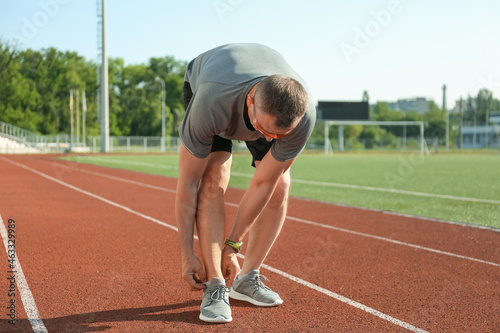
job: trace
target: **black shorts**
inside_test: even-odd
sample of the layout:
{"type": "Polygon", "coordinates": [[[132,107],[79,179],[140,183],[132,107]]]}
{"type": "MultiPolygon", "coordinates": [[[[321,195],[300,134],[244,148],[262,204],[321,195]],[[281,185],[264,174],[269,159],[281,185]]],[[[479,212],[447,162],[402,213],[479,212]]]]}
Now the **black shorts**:
{"type": "MultiPolygon", "coordinates": [[[[255,167],[255,161],[261,161],[270,149],[273,144],[274,140],[268,141],[264,138],[260,138],[255,141],[245,141],[247,147],[251,153],[252,157],[252,166],[255,167]]],[[[232,153],[232,141],[228,139],[223,138],[217,135],[215,135],[213,140],[211,152],[222,151],[232,153]]],[[[184,99],[184,106],[186,109],[190,102],[193,95],[189,82],[184,81],[183,91],[184,99]]]]}

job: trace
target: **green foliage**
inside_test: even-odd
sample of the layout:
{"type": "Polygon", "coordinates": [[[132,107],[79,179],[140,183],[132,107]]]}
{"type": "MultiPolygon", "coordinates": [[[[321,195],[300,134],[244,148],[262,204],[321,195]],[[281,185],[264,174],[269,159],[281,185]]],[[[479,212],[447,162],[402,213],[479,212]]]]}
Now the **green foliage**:
{"type": "Polygon", "coordinates": [[[405,116],[403,111],[397,111],[390,108],[386,102],[377,102],[377,103],[374,108],[374,119],[372,120],[379,121],[399,121],[404,120],[404,116],[405,116]]]}
{"type": "Polygon", "coordinates": [[[46,134],[69,133],[69,90],[87,91],[87,126],[91,129],[96,126],[94,119],[96,118],[95,99],[95,69],[92,64],[73,52],[62,52],[52,48],[36,51],[30,49],[22,51],[17,50],[9,45],[0,43],[0,120],[37,133],[46,134]]]}
{"type": "Polygon", "coordinates": [[[344,137],[350,139],[357,139],[361,134],[363,130],[363,126],[361,125],[347,125],[345,126],[344,127],[344,137]]]}
{"type": "MultiPolygon", "coordinates": [[[[367,148],[371,148],[374,143],[382,140],[386,141],[393,140],[398,136],[403,136],[403,130],[401,127],[389,126],[363,126],[358,138],[367,139],[371,139],[367,145],[367,148]]],[[[370,110],[371,114],[371,119],[377,121],[400,121],[405,120],[405,113],[401,111],[392,110],[386,102],[379,102],[370,110]]]]}
{"type": "MultiPolygon", "coordinates": [[[[74,90],[76,112],[76,94],[80,97],[80,116],[82,115],[81,94],[85,89],[87,106],[86,119],[87,135],[98,135],[100,131],[97,102],[98,85],[96,78],[97,65],[73,52],[64,52],[51,48],[38,51],[28,49],[22,51],[0,41],[0,120],[40,134],[66,134],[70,132],[69,90],[74,90]]],[[[184,115],[182,92],[183,76],[186,66],[186,61],[178,61],[171,57],[151,58],[148,64],[126,65],[122,58],[109,59],[110,135],[161,136],[162,100],[162,88],[159,81],[155,81],[156,76],[165,80],[166,100],[166,135],[178,135],[177,128],[184,115]]]]}
{"type": "MultiPolygon", "coordinates": [[[[317,121],[312,132],[308,142],[310,144],[319,145],[323,145],[324,143],[324,122],[322,121],[317,121]]],[[[331,132],[330,134],[330,138],[332,138],[331,132]]]]}
{"type": "MultiPolygon", "coordinates": [[[[70,125],[69,96],[70,89],[81,97],[82,91],[86,92],[87,111],[85,115],[87,135],[99,135],[100,129],[97,100],[98,84],[96,78],[97,65],[73,52],[63,52],[53,48],[39,50],[19,50],[0,40],[0,120],[40,134],[68,134],[70,125]]],[[[110,135],[148,136],[161,136],[162,102],[162,86],[157,77],[164,80],[166,93],[166,136],[178,136],[177,128],[184,116],[182,85],[184,73],[187,65],[186,61],[180,61],[171,56],[149,58],[149,63],[126,65],[121,58],[109,59],[110,135]]],[[[443,138],[446,132],[445,127],[446,112],[440,109],[434,102],[430,102],[429,111],[423,115],[414,111],[404,112],[390,109],[387,103],[378,102],[370,108],[370,116],[372,120],[389,121],[426,121],[425,136],[443,138]]],[[[418,126],[351,126],[344,126],[344,137],[353,141],[358,138],[380,140],[392,140],[396,137],[412,137],[420,135],[418,126]]],[[[489,111],[500,111],[500,101],[494,98],[492,92],[481,88],[476,97],[467,97],[463,117],[464,125],[484,125],[489,111]]],[[[318,122],[311,136],[311,143],[324,144],[324,127],[322,122],[318,122]]],[[[330,139],[337,139],[338,129],[335,125],[329,132],[330,139]]],[[[458,123],[458,116],[450,115],[452,122],[458,123]]],[[[368,92],[364,91],[362,100],[369,100],[368,92]]],[[[80,105],[80,116],[83,111],[80,105]]],[[[452,131],[452,137],[457,133],[452,131]]]]}
{"type": "Polygon", "coordinates": [[[151,58],[148,64],[130,65],[126,67],[122,58],[110,59],[109,64],[110,106],[110,135],[151,136],[161,136],[162,104],[162,86],[157,77],[163,79],[165,83],[166,96],[165,111],[166,135],[178,135],[177,128],[184,115],[183,99],[182,95],[183,75],[187,63],[176,61],[173,57],[151,58]]]}
{"type": "Polygon", "coordinates": [[[485,125],[488,120],[487,119],[489,112],[494,111],[500,111],[500,101],[494,98],[492,92],[486,89],[480,89],[476,97],[468,96],[465,102],[466,103],[464,112],[463,117],[464,125],[468,126],[479,125],[485,125]]]}
{"type": "Polygon", "coordinates": [[[446,111],[439,108],[435,102],[431,101],[429,105],[429,111],[424,114],[423,120],[427,122],[424,133],[425,137],[433,137],[444,138],[446,133],[445,127],[446,125],[446,111]]]}

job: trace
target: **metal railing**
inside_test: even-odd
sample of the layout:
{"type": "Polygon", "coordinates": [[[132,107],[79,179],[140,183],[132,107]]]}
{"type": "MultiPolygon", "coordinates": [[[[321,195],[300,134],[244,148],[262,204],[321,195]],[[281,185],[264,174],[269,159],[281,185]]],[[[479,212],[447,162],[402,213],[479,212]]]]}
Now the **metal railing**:
{"type": "MultiPolygon", "coordinates": [[[[100,136],[87,136],[84,142],[77,142],[76,137],[65,134],[43,136],[0,121],[0,153],[100,153],[101,141],[100,136]]],[[[424,143],[424,152],[442,152],[446,151],[444,139],[431,138],[409,137],[394,137],[386,139],[356,139],[346,138],[343,142],[343,151],[392,151],[397,152],[422,151],[422,140],[424,143]]],[[[180,137],[166,137],[163,146],[160,136],[110,136],[110,152],[131,152],[135,153],[176,152],[180,150],[180,137]]],[[[325,140],[317,137],[310,139],[305,149],[309,151],[323,151],[327,149],[331,152],[340,152],[338,139],[325,140]],[[326,142],[328,146],[324,147],[326,142]]],[[[487,146],[480,147],[485,138],[478,136],[478,146],[469,147],[470,138],[465,137],[464,148],[500,149],[500,136],[497,132],[496,136],[491,136],[487,142],[487,146]]],[[[239,142],[235,140],[233,144],[233,151],[246,150],[245,142],[239,142]]],[[[459,143],[457,138],[451,141],[453,151],[459,149],[459,143]]]]}
{"type": "Polygon", "coordinates": [[[44,140],[43,136],[10,124],[0,121],[0,136],[3,138],[2,143],[2,147],[0,147],[0,152],[37,152],[36,144],[43,142],[44,140]]]}
{"type": "Polygon", "coordinates": [[[5,137],[6,137],[15,141],[21,141],[32,142],[36,140],[34,140],[38,135],[34,133],[29,131],[10,124],[0,121],[0,134],[1,134],[5,137]]]}

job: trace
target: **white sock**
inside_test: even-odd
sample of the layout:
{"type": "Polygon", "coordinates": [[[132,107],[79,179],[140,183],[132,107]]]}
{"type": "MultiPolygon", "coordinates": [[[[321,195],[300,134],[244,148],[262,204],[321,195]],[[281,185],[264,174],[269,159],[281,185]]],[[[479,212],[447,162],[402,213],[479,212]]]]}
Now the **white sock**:
{"type": "Polygon", "coordinates": [[[242,275],[238,275],[238,278],[245,278],[247,275],[252,274],[250,275],[260,274],[260,271],[257,269],[253,269],[251,270],[246,274],[242,275]]]}
{"type": "Polygon", "coordinates": [[[213,285],[225,285],[225,280],[223,278],[219,278],[215,277],[210,281],[206,282],[205,284],[207,287],[213,285]]]}

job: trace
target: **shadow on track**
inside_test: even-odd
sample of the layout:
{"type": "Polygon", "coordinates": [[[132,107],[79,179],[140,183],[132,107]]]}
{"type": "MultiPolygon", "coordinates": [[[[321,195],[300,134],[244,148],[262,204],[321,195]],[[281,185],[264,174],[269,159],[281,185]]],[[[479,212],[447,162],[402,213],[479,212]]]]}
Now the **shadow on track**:
{"type": "MultiPolygon", "coordinates": [[[[115,322],[130,322],[130,328],[133,332],[133,322],[157,322],[157,329],[162,328],[167,331],[173,329],[180,323],[189,331],[189,326],[203,326],[206,324],[198,319],[200,302],[199,300],[191,300],[186,302],[160,306],[137,308],[121,309],[78,314],[54,318],[42,319],[49,333],[50,332],[64,332],[68,333],[85,332],[103,332],[115,328],[109,324],[115,322]],[[188,309],[194,307],[196,309],[188,309]],[[181,309],[187,309],[183,311],[181,309]]],[[[16,320],[15,325],[10,324],[3,318],[0,322],[0,332],[27,332],[32,331],[30,323],[27,319],[20,319],[16,320]]]]}

